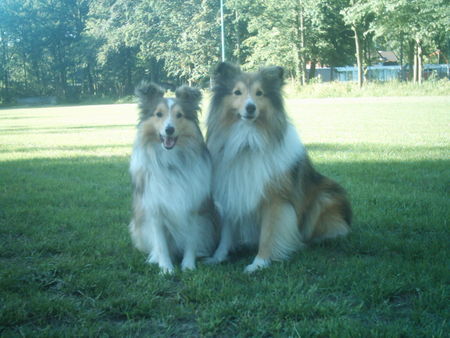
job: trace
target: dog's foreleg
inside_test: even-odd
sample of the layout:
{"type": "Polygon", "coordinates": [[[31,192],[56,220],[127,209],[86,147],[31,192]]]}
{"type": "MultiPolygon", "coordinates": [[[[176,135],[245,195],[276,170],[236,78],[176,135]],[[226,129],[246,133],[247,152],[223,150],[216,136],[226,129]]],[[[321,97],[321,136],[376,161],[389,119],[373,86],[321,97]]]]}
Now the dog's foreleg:
{"type": "Polygon", "coordinates": [[[181,265],[183,271],[190,270],[195,270],[196,266],[195,265],[195,257],[196,259],[195,249],[191,247],[187,246],[184,251],[184,254],[183,259],[181,265]]]}
{"type": "MultiPolygon", "coordinates": [[[[198,246],[197,239],[197,232],[199,231],[194,231],[196,232],[192,234],[188,234],[186,237],[186,242],[184,248],[183,258],[182,260],[181,267],[183,271],[189,270],[193,270],[197,267],[195,265],[196,255],[196,251],[198,246]]],[[[194,219],[190,221],[193,223],[197,221],[194,219]]]]}
{"type": "Polygon", "coordinates": [[[154,251],[150,254],[149,258],[149,262],[156,258],[162,274],[171,274],[175,271],[171,259],[170,252],[168,246],[166,235],[164,230],[163,225],[159,220],[154,220],[153,227],[153,237],[154,251]]]}
{"type": "Polygon", "coordinates": [[[152,249],[148,257],[147,262],[151,264],[158,264],[159,262],[158,256],[155,249],[152,249]]]}
{"type": "Polygon", "coordinates": [[[226,221],[222,223],[221,236],[219,244],[213,256],[204,261],[208,264],[215,264],[220,263],[224,261],[228,258],[228,254],[232,246],[232,227],[230,222],[226,221]]]}
{"type": "Polygon", "coordinates": [[[253,273],[253,272],[266,267],[270,265],[271,259],[271,255],[273,243],[273,234],[275,226],[273,222],[275,221],[274,216],[274,212],[266,210],[267,211],[263,211],[262,219],[261,230],[258,248],[258,252],[252,263],[245,268],[243,272],[249,273],[253,273]]]}
{"type": "Polygon", "coordinates": [[[287,257],[289,253],[297,249],[300,243],[296,214],[293,206],[289,203],[281,201],[271,201],[271,203],[263,207],[261,226],[261,230],[258,248],[258,252],[252,263],[245,268],[245,273],[251,273],[269,266],[273,259],[279,260],[287,257]]]}

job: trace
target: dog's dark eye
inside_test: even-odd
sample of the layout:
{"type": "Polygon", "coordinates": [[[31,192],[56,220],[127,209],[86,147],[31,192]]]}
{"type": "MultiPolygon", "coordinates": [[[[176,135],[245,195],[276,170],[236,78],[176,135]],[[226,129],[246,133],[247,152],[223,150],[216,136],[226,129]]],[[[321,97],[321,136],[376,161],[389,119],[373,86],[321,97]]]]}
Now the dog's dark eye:
{"type": "Polygon", "coordinates": [[[181,118],[183,116],[182,113],[177,113],[176,116],[176,118],[181,118]]]}
{"type": "Polygon", "coordinates": [[[160,118],[163,116],[163,113],[161,112],[157,112],[156,115],[159,119],[160,118]]]}
{"type": "Polygon", "coordinates": [[[241,95],[242,95],[242,92],[240,90],[236,90],[235,89],[234,94],[238,96],[241,95]]]}
{"type": "Polygon", "coordinates": [[[259,90],[257,91],[256,92],[256,96],[262,96],[263,94],[264,93],[260,90],[259,90]]]}

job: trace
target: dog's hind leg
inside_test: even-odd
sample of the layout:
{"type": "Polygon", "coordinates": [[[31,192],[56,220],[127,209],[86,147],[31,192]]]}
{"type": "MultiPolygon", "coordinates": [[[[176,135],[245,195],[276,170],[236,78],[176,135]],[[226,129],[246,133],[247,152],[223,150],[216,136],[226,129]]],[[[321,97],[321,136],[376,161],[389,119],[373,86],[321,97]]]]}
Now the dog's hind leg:
{"type": "Polygon", "coordinates": [[[350,229],[349,225],[351,220],[351,210],[349,202],[344,195],[325,193],[321,193],[317,198],[308,213],[304,223],[302,232],[305,240],[313,242],[324,240],[347,235],[350,229]]]}
{"type": "Polygon", "coordinates": [[[245,268],[245,273],[251,273],[255,271],[266,267],[270,265],[271,260],[282,260],[288,258],[292,252],[298,249],[303,245],[297,224],[297,218],[294,207],[288,202],[279,200],[272,201],[263,207],[261,230],[258,249],[258,252],[252,263],[245,268]]]}

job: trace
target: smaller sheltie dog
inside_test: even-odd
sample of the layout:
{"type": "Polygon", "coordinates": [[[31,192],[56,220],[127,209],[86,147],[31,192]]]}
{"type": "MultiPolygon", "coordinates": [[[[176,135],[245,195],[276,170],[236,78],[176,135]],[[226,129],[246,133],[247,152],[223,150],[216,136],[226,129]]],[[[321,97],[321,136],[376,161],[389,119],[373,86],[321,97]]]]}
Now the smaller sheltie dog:
{"type": "Polygon", "coordinates": [[[140,250],[149,254],[147,262],[158,264],[162,273],[174,273],[173,258],[182,256],[181,270],[195,270],[196,257],[210,256],[216,245],[215,211],[211,196],[212,165],[210,156],[198,125],[198,115],[201,92],[197,89],[185,86],[176,89],[176,98],[163,98],[164,92],[158,85],[143,82],[136,90],[139,101],[140,114],[136,137],[131,158],[130,169],[133,186],[133,207],[134,215],[129,227],[134,245],[140,250]]]}
{"type": "Polygon", "coordinates": [[[222,226],[220,243],[213,256],[208,261],[213,264],[226,260],[230,251],[243,244],[258,245],[258,252],[252,263],[246,267],[245,271],[250,273],[258,269],[268,266],[271,261],[285,259],[293,252],[307,243],[348,234],[351,218],[351,208],[344,189],[335,182],[319,173],[314,169],[294,126],[290,123],[285,112],[282,94],[283,78],[283,67],[266,67],[255,73],[242,72],[239,67],[226,63],[222,63],[216,68],[213,78],[213,94],[208,119],[207,145],[213,159],[213,197],[222,218],[222,226]]]}

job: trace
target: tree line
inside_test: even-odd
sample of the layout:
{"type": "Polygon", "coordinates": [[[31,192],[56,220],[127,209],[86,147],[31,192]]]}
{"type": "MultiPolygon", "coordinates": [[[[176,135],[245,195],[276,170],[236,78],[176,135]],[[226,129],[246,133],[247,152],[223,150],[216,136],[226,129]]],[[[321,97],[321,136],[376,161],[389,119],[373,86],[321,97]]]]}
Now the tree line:
{"type": "MultiPolygon", "coordinates": [[[[0,103],[8,103],[19,97],[34,96],[54,96],[67,101],[75,101],[89,97],[119,97],[131,94],[136,83],[145,78],[169,87],[184,83],[207,87],[211,69],[221,59],[220,0],[1,0],[0,5],[0,103]]],[[[326,65],[331,67],[358,64],[361,86],[365,67],[376,62],[376,49],[393,50],[399,56],[401,64],[410,64],[413,81],[421,82],[423,59],[434,53],[433,62],[448,62],[450,43],[450,7],[445,0],[224,0],[225,54],[227,60],[240,64],[244,69],[254,69],[261,65],[274,64],[283,66],[291,78],[301,84],[306,84],[314,75],[317,65],[326,65]]]]}

